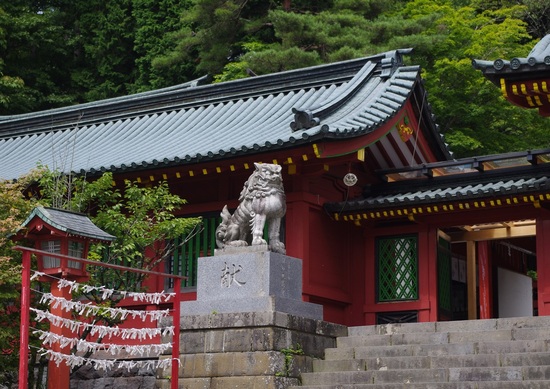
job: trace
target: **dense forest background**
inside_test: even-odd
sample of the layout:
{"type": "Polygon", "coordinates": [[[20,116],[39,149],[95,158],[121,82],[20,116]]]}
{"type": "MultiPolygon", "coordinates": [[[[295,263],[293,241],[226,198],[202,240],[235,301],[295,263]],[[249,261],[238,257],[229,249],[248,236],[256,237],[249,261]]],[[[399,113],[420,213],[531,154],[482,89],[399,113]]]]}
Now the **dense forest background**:
{"type": "Polygon", "coordinates": [[[406,60],[408,64],[421,64],[431,105],[446,140],[457,157],[550,147],[550,119],[541,118],[536,111],[514,107],[502,98],[498,89],[472,67],[470,60],[525,57],[540,38],[550,32],[550,0],[165,0],[11,0],[0,3],[0,115],[14,115],[146,91],[178,84],[209,74],[218,82],[365,56],[389,50],[412,47],[415,51],[406,60]]]}

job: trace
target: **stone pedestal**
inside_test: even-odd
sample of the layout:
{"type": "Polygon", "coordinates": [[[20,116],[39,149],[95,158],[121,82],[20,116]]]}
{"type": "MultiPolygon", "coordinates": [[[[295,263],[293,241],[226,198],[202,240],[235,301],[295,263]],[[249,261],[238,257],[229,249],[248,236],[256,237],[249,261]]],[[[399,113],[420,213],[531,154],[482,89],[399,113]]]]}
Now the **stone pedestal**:
{"type": "MultiPolygon", "coordinates": [[[[302,261],[288,256],[254,248],[238,249],[231,253],[218,253],[213,257],[199,258],[198,265],[197,300],[181,303],[181,317],[179,388],[194,389],[256,388],[267,389],[281,389],[300,384],[300,374],[312,370],[313,358],[324,358],[324,349],[335,347],[337,337],[347,335],[347,327],[322,321],[322,306],[302,301],[302,261]]],[[[157,388],[166,389],[170,387],[170,371],[160,371],[157,388]]]]}
{"type": "MultiPolygon", "coordinates": [[[[230,388],[253,389],[282,389],[300,385],[300,375],[304,372],[311,372],[314,358],[324,358],[324,349],[336,347],[336,336],[347,336],[347,327],[319,320],[305,318],[278,312],[242,312],[238,313],[220,313],[204,315],[182,316],[179,379],[178,387],[188,389],[225,389],[230,388]]],[[[158,372],[157,389],[170,389],[170,370],[158,372]]]]}
{"type": "Polygon", "coordinates": [[[322,320],[322,306],[302,301],[302,260],[292,257],[267,251],[250,252],[244,248],[235,253],[199,258],[198,265],[197,300],[182,303],[181,309],[182,315],[205,315],[219,313],[254,312],[281,312],[295,315],[306,318],[322,320]]]}

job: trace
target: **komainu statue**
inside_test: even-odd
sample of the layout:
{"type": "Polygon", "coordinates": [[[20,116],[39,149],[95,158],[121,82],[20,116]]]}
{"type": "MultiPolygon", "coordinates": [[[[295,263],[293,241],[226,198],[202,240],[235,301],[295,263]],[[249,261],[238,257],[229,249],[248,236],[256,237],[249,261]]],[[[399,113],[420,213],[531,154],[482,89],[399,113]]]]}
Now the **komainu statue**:
{"type": "Polygon", "coordinates": [[[274,252],[286,254],[285,245],[280,240],[280,222],[286,211],[286,199],[283,186],[280,165],[255,163],[255,170],[245,183],[239,198],[239,205],[232,215],[225,205],[221,213],[222,221],[216,230],[216,240],[218,248],[231,247],[238,247],[252,245],[268,245],[263,238],[264,227],[267,222],[268,228],[269,244],[268,249],[274,252]]]}

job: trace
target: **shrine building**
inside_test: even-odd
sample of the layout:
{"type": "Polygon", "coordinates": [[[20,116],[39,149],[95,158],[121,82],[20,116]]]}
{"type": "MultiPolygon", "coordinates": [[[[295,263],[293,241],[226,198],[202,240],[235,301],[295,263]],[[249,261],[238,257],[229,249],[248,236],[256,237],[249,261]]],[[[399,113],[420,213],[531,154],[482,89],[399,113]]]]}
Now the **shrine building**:
{"type": "MultiPolygon", "coordinates": [[[[180,217],[202,216],[203,231],[194,237],[165,264],[165,271],[186,276],[183,299],[195,300],[197,258],[214,254],[216,230],[224,204],[235,210],[244,183],[257,162],[281,164],[288,208],[281,231],[288,255],[303,260],[303,300],[324,305],[324,320],[349,325],[541,315],[550,315],[550,149],[453,160],[434,120],[418,68],[404,64],[410,49],[402,49],[353,60],[209,85],[206,78],[165,89],[41,112],[0,117],[0,179],[16,179],[40,164],[93,179],[107,171],[114,173],[114,185],[123,189],[124,179],[151,186],[166,180],[172,192],[189,201],[176,215],[180,217]]],[[[529,101],[522,85],[530,92],[537,84],[539,92],[531,100],[546,114],[549,62],[539,53],[531,66],[531,58],[521,59],[517,70],[508,61],[499,70],[496,62],[478,62],[485,75],[499,86],[514,103],[529,101]]],[[[151,292],[171,288],[163,280],[151,278],[146,285],[151,292]]]]}

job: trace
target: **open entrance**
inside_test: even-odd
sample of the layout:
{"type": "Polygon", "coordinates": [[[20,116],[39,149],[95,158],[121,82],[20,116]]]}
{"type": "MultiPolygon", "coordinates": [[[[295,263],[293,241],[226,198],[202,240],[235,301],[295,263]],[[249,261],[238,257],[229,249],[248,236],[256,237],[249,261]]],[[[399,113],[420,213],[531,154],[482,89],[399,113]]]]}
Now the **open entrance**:
{"type": "Polygon", "coordinates": [[[438,290],[439,320],[487,319],[492,318],[530,316],[538,315],[537,306],[536,224],[534,220],[522,220],[445,228],[438,233],[438,290]]]}

